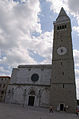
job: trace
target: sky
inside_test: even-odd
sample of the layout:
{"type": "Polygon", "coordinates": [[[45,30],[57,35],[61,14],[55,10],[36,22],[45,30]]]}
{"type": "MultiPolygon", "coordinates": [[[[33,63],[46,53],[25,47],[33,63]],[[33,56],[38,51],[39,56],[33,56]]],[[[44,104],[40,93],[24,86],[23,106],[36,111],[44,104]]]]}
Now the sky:
{"type": "Polygon", "coordinates": [[[11,76],[12,68],[14,68],[18,66],[18,65],[37,64],[51,64],[52,58],[53,35],[53,23],[56,19],[60,11],[61,7],[63,7],[70,18],[71,19],[72,29],[72,36],[73,50],[74,62],[75,72],[75,76],[77,95],[78,100],[79,98],[79,0],[34,0],[0,0],[0,75],[7,75],[11,76]]]}

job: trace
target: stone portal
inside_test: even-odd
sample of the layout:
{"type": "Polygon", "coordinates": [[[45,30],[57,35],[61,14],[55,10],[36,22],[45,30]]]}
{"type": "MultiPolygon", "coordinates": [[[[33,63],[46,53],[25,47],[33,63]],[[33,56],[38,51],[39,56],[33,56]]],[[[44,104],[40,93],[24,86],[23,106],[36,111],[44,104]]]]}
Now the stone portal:
{"type": "Polygon", "coordinates": [[[29,105],[30,106],[34,106],[34,104],[35,96],[29,96],[28,106],[29,105]]]}

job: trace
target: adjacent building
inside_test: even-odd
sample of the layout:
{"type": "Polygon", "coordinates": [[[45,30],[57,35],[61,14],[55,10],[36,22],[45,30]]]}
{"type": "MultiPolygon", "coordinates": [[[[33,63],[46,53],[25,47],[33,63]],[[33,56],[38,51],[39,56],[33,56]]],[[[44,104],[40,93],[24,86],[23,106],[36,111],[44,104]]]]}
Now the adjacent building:
{"type": "Polygon", "coordinates": [[[10,77],[8,76],[0,76],[0,102],[4,102],[5,98],[6,91],[9,83],[10,81],[10,77]]]}

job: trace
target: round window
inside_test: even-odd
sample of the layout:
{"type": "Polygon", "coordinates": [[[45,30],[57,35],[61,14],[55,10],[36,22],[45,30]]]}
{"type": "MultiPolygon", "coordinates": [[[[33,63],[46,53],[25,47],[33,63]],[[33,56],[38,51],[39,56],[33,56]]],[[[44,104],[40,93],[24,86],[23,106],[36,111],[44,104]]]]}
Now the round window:
{"type": "Polygon", "coordinates": [[[38,74],[34,74],[31,76],[31,80],[34,82],[38,81],[39,77],[39,75],[38,74]]]}

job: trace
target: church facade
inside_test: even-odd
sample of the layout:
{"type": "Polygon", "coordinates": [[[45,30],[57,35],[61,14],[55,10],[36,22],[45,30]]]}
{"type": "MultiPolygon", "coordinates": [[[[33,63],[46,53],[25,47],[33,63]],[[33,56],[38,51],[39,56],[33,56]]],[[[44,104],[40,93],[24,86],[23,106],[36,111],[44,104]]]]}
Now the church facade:
{"type": "Polygon", "coordinates": [[[6,93],[6,97],[5,102],[12,103],[22,104],[25,106],[29,106],[46,107],[53,106],[53,108],[54,110],[63,111],[66,109],[66,111],[71,112],[75,112],[76,110],[76,94],[75,77],[74,70],[73,51],[72,47],[71,28],[71,24],[70,19],[67,15],[63,8],[61,8],[61,10],[55,22],[54,23],[54,30],[53,49],[53,53],[52,64],[50,65],[21,65],[17,67],[19,68],[14,68],[12,72],[11,81],[8,87],[8,89],[6,93]]]}
{"type": "Polygon", "coordinates": [[[8,87],[8,89],[6,95],[6,99],[5,101],[9,103],[13,103],[22,104],[25,106],[34,106],[39,107],[37,106],[45,107],[49,107],[49,103],[50,89],[50,83],[51,73],[52,65],[21,65],[19,66],[17,67],[19,68],[14,68],[12,72],[11,81],[8,87]]]}

